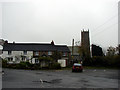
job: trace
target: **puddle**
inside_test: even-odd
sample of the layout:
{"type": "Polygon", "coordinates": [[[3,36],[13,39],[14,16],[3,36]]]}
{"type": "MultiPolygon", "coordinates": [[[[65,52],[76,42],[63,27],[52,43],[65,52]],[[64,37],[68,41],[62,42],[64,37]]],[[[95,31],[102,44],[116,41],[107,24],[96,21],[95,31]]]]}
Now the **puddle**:
{"type": "Polygon", "coordinates": [[[55,83],[56,84],[57,83],[61,83],[61,80],[63,79],[52,79],[54,80],[46,81],[48,80],[44,80],[32,81],[33,82],[47,83],[54,84],[55,83]]]}
{"type": "Polygon", "coordinates": [[[101,77],[99,76],[93,76],[96,77],[101,77]]]}
{"type": "Polygon", "coordinates": [[[88,84],[82,84],[85,86],[91,86],[88,84]]]}
{"type": "Polygon", "coordinates": [[[60,83],[62,79],[54,79],[50,81],[52,82],[50,83],[60,83]]]}
{"type": "Polygon", "coordinates": [[[35,73],[38,74],[44,74],[42,73],[35,73]]]}
{"type": "Polygon", "coordinates": [[[51,76],[53,75],[47,74],[47,76],[51,76]]]}
{"type": "Polygon", "coordinates": [[[45,80],[42,82],[47,83],[53,84],[56,83],[54,84],[60,83],[62,79],[52,79],[54,80],[46,81],[45,80]]]}
{"type": "Polygon", "coordinates": [[[106,77],[104,78],[113,79],[119,79],[119,77],[115,77],[109,76],[110,77],[106,77]]]}
{"type": "Polygon", "coordinates": [[[85,80],[79,80],[79,82],[85,82],[85,83],[89,81],[85,80]]]}
{"type": "Polygon", "coordinates": [[[119,75],[115,74],[111,74],[113,75],[105,76],[104,77],[104,78],[113,79],[120,79],[119,75]]]}

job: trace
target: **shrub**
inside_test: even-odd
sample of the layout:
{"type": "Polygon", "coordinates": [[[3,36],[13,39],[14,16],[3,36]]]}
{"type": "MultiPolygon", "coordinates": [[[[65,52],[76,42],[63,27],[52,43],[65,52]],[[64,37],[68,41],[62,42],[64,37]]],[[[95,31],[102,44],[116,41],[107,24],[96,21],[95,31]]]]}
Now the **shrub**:
{"type": "Polygon", "coordinates": [[[111,67],[120,67],[120,56],[116,55],[114,56],[105,56],[99,57],[101,56],[93,57],[92,58],[92,66],[98,66],[111,67]]]}
{"type": "Polygon", "coordinates": [[[16,69],[21,69],[21,68],[20,64],[16,64],[16,69]]]}
{"type": "Polygon", "coordinates": [[[41,60],[48,61],[52,61],[54,60],[50,57],[39,57],[39,59],[38,57],[39,61],[43,61],[41,60]]]}
{"type": "Polygon", "coordinates": [[[26,62],[20,62],[18,66],[19,66],[20,69],[25,69],[27,65],[26,62]]]}
{"type": "Polygon", "coordinates": [[[39,70],[40,69],[40,65],[36,64],[34,64],[32,68],[34,70],[39,70]]]}
{"type": "Polygon", "coordinates": [[[28,61],[24,63],[26,63],[26,68],[30,69],[33,65],[28,61]]]}
{"type": "Polygon", "coordinates": [[[92,62],[90,57],[86,57],[83,61],[83,66],[91,66],[92,62]]]}
{"type": "Polygon", "coordinates": [[[53,63],[50,67],[50,69],[61,69],[61,65],[58,63],[53,63]]]}
{"type": "Polygon", "coordinates": [[[120,69],[120,55],[112,57],[115,59],[113,59],[114,61],[113,62],[114,66],[119,67],[120,69]]]}
{"type": "Polygon", "coordinates": [[[2,67],[5,68],[7,67],[7,60],[2,60],[2,67]]]}

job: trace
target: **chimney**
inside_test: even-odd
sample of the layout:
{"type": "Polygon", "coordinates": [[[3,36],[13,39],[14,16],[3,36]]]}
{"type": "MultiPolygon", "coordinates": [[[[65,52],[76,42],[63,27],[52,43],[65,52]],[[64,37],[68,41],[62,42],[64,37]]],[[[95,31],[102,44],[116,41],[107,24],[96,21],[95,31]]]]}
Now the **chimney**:
{"type": "Polygon", "coordinates": [[[6,39],[5,44],[8,44],[8,41],[6,39]]]}
{"type": "Polygon", "coordinates": [[[72,41],[72,56],[74,52],[74,38],[72,41]]]}
{"type": "Polygon", "coordinates": [[[84,33],[84,28],[83,31],[84,33]]]}
{"type": "Polygon", "coordinates": [[[120,56],[120,43],[118,47],[119,54],[120,56]]]}
{"type": "Polygon", "coordinates": [[[54,41],[52,39],[51,45],[54,45],[54,41]]]}
{"type": "Polygon", "coordinates": [[[0,39],[0,45],[4,45],[5,41],[2,39],[0,39]]]}

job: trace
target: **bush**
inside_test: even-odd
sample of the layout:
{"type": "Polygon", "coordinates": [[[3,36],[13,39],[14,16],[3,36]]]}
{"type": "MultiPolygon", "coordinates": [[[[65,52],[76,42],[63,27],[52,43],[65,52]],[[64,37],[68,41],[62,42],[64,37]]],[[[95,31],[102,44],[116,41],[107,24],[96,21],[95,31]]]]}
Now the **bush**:
{"type": "Polygon", "coordinates": [[[5,68],[7,67],[7,60],[2,60],[2,67],[5,68]]]}
{"type": "Polygon", "coordinates": [[[105,56],[99,57],[101,56],[93,57],[92,58],[92,66],[98,66],[111,67],[120,67],[120,56],[116,55],[114,56],[105,56]]]}
{"type": "Polygon", "coordinates": [[[83,59],[83,66],[91,66],[92,62],[90,57],[86,57],[84,61],[83,59]]]}
{"type": "Polygon", "coordinates": [[[18,66],[19,66],[20,69],[25,69],[27,65],[26,62],[20,62],[18,66]]]}
{"type": "Polygon", "coordinates": [[[61,65],[58,63],[53,63],[50,67],[50,69],[61,69],[61,65]]]}
{"type": "Polygon", "coordinates": [[[115,66],[120,68],[120,56],[114,56],[112,60],[112,66],[115,66]]]}
{"type": "Polygon", "coordinates": [[[21,69],[21,68],[20,64],[16,64],[15,70],[16,69],[21,69]]]}
{"type": "Polygon", "coordinates": [[[39,70],[40,68],[41,67],[37,64],[34,64],[32,68],[34,70],[39,70]]]}
{"type": "Polygon", "coordinates": [[[93,57],[92,60],[92,66],[100,66],[104,64],[103,57],[97,56],[98,57],[93,57]]]}
{"type": "Polygon", "coordinates": [[[26,63],[26,68],[30,69],[33,65],[28,61],[24,63],[26,63]]]}
{"type": "Polygon", "coordinates": [[[39,61],[43,61],[41,60],[48,61],[52,61],[54,60],[50,57],[39,57],[39,61]]]}

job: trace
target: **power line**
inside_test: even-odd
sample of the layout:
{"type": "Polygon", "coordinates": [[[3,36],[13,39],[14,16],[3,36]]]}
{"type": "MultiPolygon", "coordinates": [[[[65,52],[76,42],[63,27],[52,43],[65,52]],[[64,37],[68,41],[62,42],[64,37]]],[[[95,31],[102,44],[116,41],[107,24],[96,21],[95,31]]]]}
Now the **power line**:
{"type": "MultiPolygon", "coordinates": [[[[117,23],[118,24],[118,23],[119,22],[115,23],[106,28],[94,35],[94,37],[95,37],[108,30],[110,29],[108,28],[111,28],[114,24],[114,27],[117,23]]],[[[93,35],[92,36],[93,38],[93,35]]]]}
{"type": "Polygon", "coordinates": [[[94,33],[96,31],[107,23],[113,19],[117,17],[116,16],[119,14],[116,14],[110,18],[105,22],[94,29],[94,33]]]}
{"type": "MultiPolygon", "coordinates": [[[[120,14],[118,15],[118,12],[117,13],[115,13],[115,15],[110,18],[105,22],[94,29],[94,33],[96,31],[112,20],[119,16],[120,14]]],[[[117,25],[119,23],[119,21],[117,23],[115,23],[107,27],[108,28],[102,29],[102,31],[101,30],[96,34],[95,35],[93,34],[91,37],[95,37],[101,35],[101,33],[105,32],[106,31],[109,30],[109,28],[113,27],[114,26],[117,25]],[[94,36],[93,35],[94,35],[94,36]]],[[[118,7],[118,2],[114,5],[113,7],[117,6],[118,7]],[[116,4],[117,4],[117,5],[116,4]]],[[[95,39],[93,38],[93,39],[95,39]]],[[[113,12],[114,13],[114,12],[113,12]]]]}
{"type": "MultiPolygon", "coordinates": [[[[94,35],[95,38],[97,35],[100,40],[101,37],[104,37],[105,38],[108,34],[106,36],[101,35],[101,33],[105,32],[105,31],[109,30],[109,28],[113,27],[113,25],[115,26],[116,25],[118,24],[118,22],[117,23],[115,23],[104,29],[95,35],[94,35]],[[101,36],[100,36],[101,35],[101,36]],[[99,36],[100,36],[100,37],[99,36]]],[[[94,38],[92,38],[93,41],[95,41],[95,39],[94,38]]],[[[106,42],[108,42],[108,40],[106,42]]],[[[111,36],[112,36],[112,35],[111,36]]],[[[98,39],[97,40],[98,40],[98,39]]]]}
{"type": "MultiPolygon", "coordinates": [[[[118,13],[119,12],[115,13],[115,15],[110,18],[102,24],[97,27],[93,30],[94,32],[101,28],[103,26],[107,23],[114,19],[114,18],[118,17],[118,13]]],[[[114,7],[117,6],[118,8],[118,3],[119,2],[115,3],[116,4],[112,6],[114,7]]]]}

